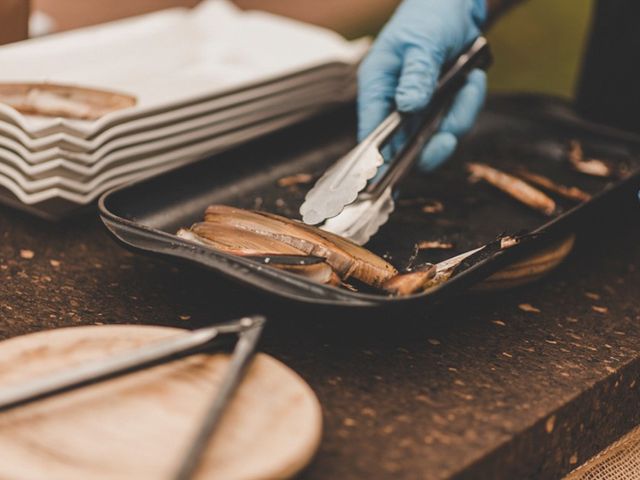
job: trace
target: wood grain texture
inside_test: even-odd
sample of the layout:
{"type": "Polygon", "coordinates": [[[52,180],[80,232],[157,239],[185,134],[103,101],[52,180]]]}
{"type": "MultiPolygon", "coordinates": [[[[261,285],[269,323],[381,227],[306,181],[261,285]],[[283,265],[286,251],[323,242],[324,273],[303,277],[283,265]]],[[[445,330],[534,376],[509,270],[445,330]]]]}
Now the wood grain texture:
{"type": "MultiPolygon", "coordinates": [[[[230,356],[224,354],[200,355],[114,379],[0,414],[0,477],[4,479],[157,479],[170,478],[193,435],[225,371],[230,356]]],[[[258,479],[290,477],[308,463],[319,445],[322,423],[320,406],[313,392],[300,377],[280,362],[264,354],[258,354],[227,411],[196,476],[197,479],[258,479]]],[[[81,327],[52,330],[19,337],[0,343],[0,387],[32,379],[72,365],[103,357],[178,333],[179,329],[125,325],[81,327]]]]}

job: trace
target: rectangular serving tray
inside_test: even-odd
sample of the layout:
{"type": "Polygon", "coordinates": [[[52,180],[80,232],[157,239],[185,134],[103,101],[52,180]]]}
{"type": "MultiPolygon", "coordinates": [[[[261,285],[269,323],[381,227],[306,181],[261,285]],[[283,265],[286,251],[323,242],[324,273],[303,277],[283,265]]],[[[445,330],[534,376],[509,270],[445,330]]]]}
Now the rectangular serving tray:
{"type": "Polygon", "coordinates": [[[566,235],[593,225],[600,214],[614,215],[620,203],[637,201],[636,192],[640,185],[640,137],[586,122],[577,117],[566,102],[555,98],[530,95],[492,97],[480,117],[476,128],[461,144],[454,158],[438,171],[429,174],[415,173],[402,184],[396,212],[367,246],[402,270],[409,263],[434,263],[489,243],[504,235],[535,233],[528,240],[508,249],[488,249],[463,263],[447,282],[424,293],[402,298],[320,285],[249,259],[231,256],[181,239],[174,234],[180,228],[201,220],[207,205],[221,204],[260,209],[294,218],[309,186],[279,187],[276,181],[284,176],[305,172],[318,176],[333,162],[353,146],[355,121],[352,106],[333,111],[268,137],[156,178],[114,189],[100,198],[100,211],[103,222],[119,241],[134,249],[193,262],[235,281],[296,302],[344,307],[371,307],[408,305],[435,306],[463,292],[502,268],[537,252],[566,235]],[[580,205],[555,197],[559,206],[556,216],[547,217],[524,206],[484,183],[469,184],[465,162],[483,162],[506,171],[513,171],[522,166],[569,186],[577,186],[593,195],[593,199],[580,205]],[[572,170],[567,159],[568,145],[572,139],[580,140],[587,156],[605,159],[626,167],[628,173],[623,179],[602,179],[590,177],[572,170]],[[453,250],[420,252],[415,259],[415,244],[423,240],[438,240],[454,243],[453,250]],[[421,212],[421,199],[441,201],[445,208],[441,213],[431,214],[421,212]]]}

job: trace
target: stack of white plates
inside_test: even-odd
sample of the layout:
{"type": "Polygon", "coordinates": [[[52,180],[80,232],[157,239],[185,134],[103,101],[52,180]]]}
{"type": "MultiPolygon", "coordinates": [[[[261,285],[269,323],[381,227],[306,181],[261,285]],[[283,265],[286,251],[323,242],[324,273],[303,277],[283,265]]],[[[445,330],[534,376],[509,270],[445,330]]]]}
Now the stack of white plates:
{"type": "Polygon", "coordinates": [[[0,47],[0,200],[49,218],[58,218],[89,203],[110,187],[167,171],[302,120],[330,106],[354,98],[354,69],[367,48],[366,42],[349,42],[329,31],[265,13],[240,11],[223,0],[207,0],[194,10],[174,9],[104,25],[0,47]]]}

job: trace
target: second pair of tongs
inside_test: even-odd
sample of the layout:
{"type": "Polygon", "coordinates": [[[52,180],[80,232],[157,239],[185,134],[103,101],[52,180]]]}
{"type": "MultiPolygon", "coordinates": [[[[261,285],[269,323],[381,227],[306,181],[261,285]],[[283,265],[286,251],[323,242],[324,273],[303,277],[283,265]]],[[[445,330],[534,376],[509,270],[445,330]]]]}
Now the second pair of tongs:
{"type": "Polygon", "coordinates": [[[219,387],[212,398],[205,415],[177,470],[171,478],[175,480],[187,480],[192,478],[210,438],[219,423],[225,409],[242,379],[256,351],[257,344],[266,320],[260,316],[251,316],[227,323],[179,334],[120,353],[108,358],[92,361],[22,384],[0,390],[0,413],[12,409],[65,392],[130,373],[183,358],[191,355],[210,351],[214,341],[223,335],[236,334],[238,338],[227,370],[219,387]]]}
{"type": "Polygon", "coordinates": [[[475,68],[487,68],[492,60],[487,40],[480,36],[449,67],[444,69],[430,104],[422,113],[409,115],[394,111],[361,143],[327,170],[308,193],[300,210],[304,222],[311,225],[323,224],[321,228],[347,238],[360,245],[366,243],[388,219],[394,209],[393,190],[415,164],[422,148],[438,130],[444,113],[450,106],[456,94],[464,84],[469,73],[475,68]],[[381,149],[386,146],[397,131],[417,119],[419,124],[379,179],[370,183],[384,162],[381,149]]]}

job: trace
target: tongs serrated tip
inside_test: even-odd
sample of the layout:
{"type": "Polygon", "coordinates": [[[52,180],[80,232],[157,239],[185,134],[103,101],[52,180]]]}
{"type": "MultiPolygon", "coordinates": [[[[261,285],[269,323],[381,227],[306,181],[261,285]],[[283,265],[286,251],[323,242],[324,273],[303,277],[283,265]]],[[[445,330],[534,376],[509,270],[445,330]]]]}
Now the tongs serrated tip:
{"type": "Polygon", "coordinates": [[[331,166],[306,195],[305,200],[300,208],[300,213],[304,222],[310,225],[317,225],[340,214],[346,206],[356,201],[360,192],[366,188],[369,181],[375,177],[379,169],[384,163],[384,159],[380,151],[381,147],[399,127],[403,121],[400,113],[394,112],[361,143],[331,166]]]}

